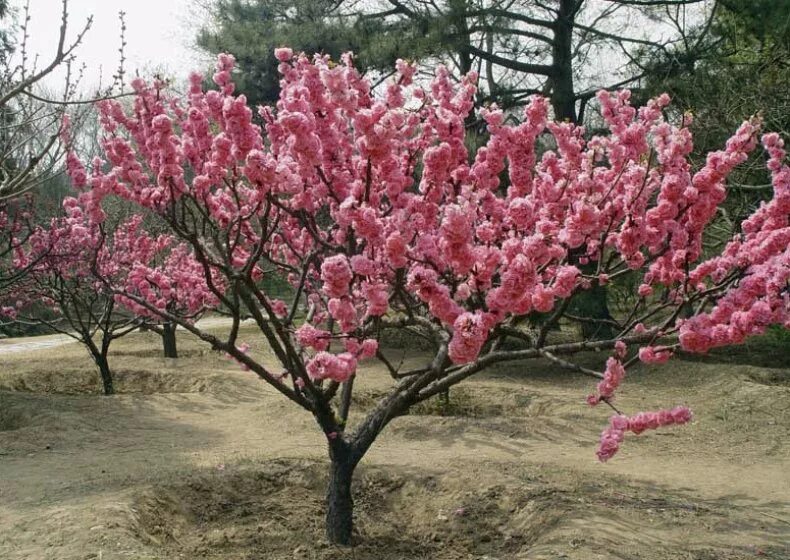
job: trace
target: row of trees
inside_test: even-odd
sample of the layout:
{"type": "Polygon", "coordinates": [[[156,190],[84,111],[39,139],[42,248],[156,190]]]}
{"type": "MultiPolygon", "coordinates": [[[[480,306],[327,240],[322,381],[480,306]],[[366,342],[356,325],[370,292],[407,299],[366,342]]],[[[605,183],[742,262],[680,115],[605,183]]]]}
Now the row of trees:
{"type": "Polygon", "coordinates": [[[701,0],[634,1],[630,0],[550,0],[542,3],[531,0],[482,2],[475,0],[444,0],[436,2],[409,0],[382,0],[370,3],[340,0],[282,2],[278,0],[208,0],[201,3],[209,14],[209,24],[198,34],[197,45],[211,53],[233,52],[239,62],[240,89],[254,102],[272,103],[278,97],[279,79],[276,65],[266,55],[283,43],[299,51],[325,53],[336,58],[345,51],[354,51],[360,66],[388,76],[398,58],[419,60],[421,70],[429,72],[438,64],[445,64],[457,78],[475,70],[481,77],[475,99],[477,107],[496,101],[502,108],[518,107],[536,92],[549,97],[557,120],[583,121],[586,108],[597,90],[637,85],[647,76],[667,76],[700,59],[711,47],[709,40],[716,2],[701,0]]]}
{"type": "Polygon", "coordinates": [[[503,109],[520,106],[534,93],[550,97],[556,119],[584,123],[588,105],[598,90],[628,86],[642,102],[663,92],[671,93],[680,109],[714,114],[722,109],[727,117],[718,121],[715,141],[722,141],[739,120],[733,108],[769,111],[776,130],[785,130],[783,96],[776,96],[784,78],[790,29],[786,16],[790,8],[789,0],[571,0],[484,2],[473,0],[446,0],[428,3],[409,0],[382,0],[370,3],[341,0],[282,2],[278,0],[195,0],[207,22],[196,38],[197,47],[209,53],[233,52],[238,62],[237,83],[253,105],[274,103],[280,94],[277,64],[269,55],[274,48],[286,44],[298,52],[330,54],[336,60],[343,52],[354,51],[357,66],[387,77],[398,58],[417,60],[421,71],[431,75],[437,64],[445,64],[457,79],[474,69],[480,76],[475,102],[477,108],[495,101],[503,109]],[[761,87],[741,88],[744,83],[761,87]]]}
{"type": "MultiPolygon", "coordinates": [[[[57,217],[43,216],[21,196],[10,199],[0,213],[5,256],[0,259],[0,314],[6,321],[67,319],[94,357],[109,393],[108,343],[143,322],[181,326],[215,350],[226,353],[314,419],[325,436],[331,465],[327,495],[327,535],[332,542],[348,544],[353,532],[353,471],[384,428],[414,405],[442,393],[495,363],[544,359],[597,381],[586,401],[615,410],[600,440],[599,459],[611,459],[627,434],[690,421],[691,413],[683,406],[629,415],[617,408],[616,393],[628,369],[639,362],[663,363],[680,350],[699,352],[739,342],[776,324],[790,327],[790,175],[781,138],[777,133],[762,134],[764,173],[774,195],[737,224],[737,232],[719,247],[707,244],[709,230],[727,209],[728,179],[758,147],[763,123],[758,117],[743,123],[721,148],[695,164],[691,115],[678,114],[663,95],[636,106],[629,91],[597,92],[601,129],[592,137],[572,119],[559,120],[556,74],[549,75],[549,97],[529,96],[520,114],[510,107],[478,107],[487,83],[470,67],[461,75],[442,65],[426,80],[419,65],[400,59],[378,88],[355,67],[353,56],[310,58],[281,47],[273,53],[280,79],[277,105],[255,110],[235,86],[235,57],[221,53],[208,90],[203,75],[193,74],[183,95],[157,80],[134,79],[132,101],[105,98],[98,103],[101,158],[82,158],[67,118],[57,129],[73,191],[57,217]],[[391,377],[391,387],[370,410],[351,411],[358,362],[378,359],[380,374],[391,377]],[[391,331],[406,331],[429,341],[432,349],[422,366],[405,370],[381,343],[391,331]],[[579,299],[610,286],[633,286],[633,294],[596,321],[576,312],[579,299]],[[278,361],[276,368],[250,355],[239,326],[250,317],[278,361]],[[202,329],[195,320],[209,309],[230,316],[228,332],[221,336],[202,329]],[[576,356],[592,349],[609,356],[600,370],[577,363],[576,356]],[[266,289],[269,278],[286,278],[293,290],[285,302],[266,289]],[[594,337],[583,327],[591,322],[607,328],[594,337]],[[558,327],[578,336],[574,341],[552,335],[558,327]],[[472,143],[467,135],[473,121],[482,134],[472,143]]],[[[554,9],[535,2],[516,14],[533,19],[569,6],[561,0],[554,9]]],[[[613,1],[616,6],[666,8],[669,2],[613,1]]],[[[459,2],[463,21],[489,21],[459,2]]],[[[382,21],[405,17],[400,5],[382,21]]],[[[563,33],[554,20],[552,42],[563,33]]],[[[575,18],[588,4],[576,1],[575,18]]],[[[449,52],[425,52],[438,59],[449,52]]]]}

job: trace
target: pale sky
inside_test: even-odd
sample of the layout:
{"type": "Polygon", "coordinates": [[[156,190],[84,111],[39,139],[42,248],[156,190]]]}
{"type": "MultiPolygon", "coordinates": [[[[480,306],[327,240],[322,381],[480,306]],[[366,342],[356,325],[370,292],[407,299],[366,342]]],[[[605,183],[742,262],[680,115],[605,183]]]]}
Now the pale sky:
{"type": "MultiPolygon", "coordinates": [[[[87,65],[81,90],[95,89],[101,75],[103,85],[109,85],[118,66],[120,41],[120,25],[118,11],[126,11],[126,67],[127,83],[138,69],[141,74],[149,74],[153,71],[163,71],[170,77],[184,77],[191,69],[203,69],[200,58],[189,47],[200,24],[189,0],[69,0],[69,38],[73,39],[90,15],[94,16],[93,24],[81,46],[76,51],[78,62],[87,65]]],[[[56,50],[61,12],[61,0],[30,0],[31,18],[27,51],[40,54],[39,66],[49,61],[56,50]]],[[[53,88],[62,87],[62,76],[49,79],[45,86],[53,88]]],[[[11,5],[20,10],[20,17],[26,0],[12,0],[11,5]]]]}

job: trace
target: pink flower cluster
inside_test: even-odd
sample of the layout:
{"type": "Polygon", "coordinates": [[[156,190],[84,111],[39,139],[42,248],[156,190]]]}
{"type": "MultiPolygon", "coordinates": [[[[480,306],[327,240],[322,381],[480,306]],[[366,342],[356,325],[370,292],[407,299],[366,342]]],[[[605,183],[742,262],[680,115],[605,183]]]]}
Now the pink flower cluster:
{"type": "Polygon", "coordinates": [[[465,312],[456,319],[453,324],[453,335],[449,345],[449,357],[455,364],[461,364],[473,361],[479,354],[482,346],[487,340],[489,330],[492,326],[492,318],[490,314],[471,313],[465,312]]]}
{"type": "Polygon", "coordinates": [[[366,359],[375,356],[378,350],[378,341],[374,339],[366,339],[360,342],[359,340],[349,337],[344,340],[344,345],[346,350],[360,359],[366,359]]]}
{"type": "MultiPolygon", "coordinates": [[[[137,250],[125,256],[130,268],[123,279],[117,278],[114,283],[125,292],[117,296],[118,301],[137,315],[156,319],[162,313],[168,313],[192,319],[202,312],[216,307],[219,300],[217,292],[221,293],[224,283],[222,279],[199,263],[184,244],[172,246],[172,240],[166,238],[159,241],[159,251],[145,254],[137,250]],[[211,274],[212,280],[210,285],[206,279],[206,274],[211,274]],[[162,263],[157,265],[156,258],[164,259],[162,263]]],[[[136,237],[138,244],[145,236],[136,237]]]]}
{"type": "Polygon", "coordinates": [[[344,255],[335,255],[324,260],[321,266],[321,276],[324,283],[324,291],[327,296],[334,298],[340,298],[348,294],[350,284],[353,277],[353,273],[348,261],[344,255]]]}
{"type": "MultiPolygon", "coordinates": [[[[607,360],[604,375],[604,379],[599,382],[597,386],[597,394],[592,394],[587,397],[587,401],[591,406],[595,406],[603,400],[608,400],[612,399],[616,390],[622,382],[625,377],[626,372],[620,359],[612,357],[607,360]]],[[[624,353],[624,348],[617,348],[618,353],[624,353]]]]}
{"type": "Polygon", "coordinates": [[[310,348],[321,351],[327,350],[331,339],[331,333],[328,331],[315,328],[312,324],[306,323],[294,331],[296,339],[302,347],[310,348]]]}
{"type": "Polygon", "coordinates": [[[721,293],[711,311],[691,317],[680,326],[680,342],[685,350],[703,352],[715,347],[740,343],[750,336],[764,332],[769,325],[776,324],[790,328],[790,203],[790,167],[784,163],[785,153],[782,140],[775,134],[766,134],[762,140],[769,156],[768,167],[771,171],[774,196],[770,202],[763,202],[758,210],[743,223],[743,234],[735,237],[725,248],[721,255],[703,262],[692,271],[690,279],[702,291],[712,284],[730,287],[721,293]]]}
{"type": "Polygon", "coordinates": [[[320,351],[311,359],[307,363],[306,369],[311,379],[316,380],[320,380],[329,379],[338,382],[342,382],[346,381],[355,373],[357,365],[357,359],[349,352],[345,352],[335,355],[325,351],[320,351]]]}
{"type": "Polygon", "coordinates": [[[663,346],[647,346],[639,349],[638,355],[640,360],[645,363],[661,364],[667,362],[672,357],[673,353],[670,348],[663,346]]]}
{"type": "Polygon", "coordinates": [[[639,434],[646,430],[677,424],[684,424],[692,420],[692,412],[686,407],[680,406],[669,410],[662,410],[654,412],[641,412],[631,417],[623,415],[613,415],[610,419],[609,426],[602,432],[597,453],[599,460],[605,462],[616,454],[624,438],[625,432],[629,431],[635,434],[639,434]]]}

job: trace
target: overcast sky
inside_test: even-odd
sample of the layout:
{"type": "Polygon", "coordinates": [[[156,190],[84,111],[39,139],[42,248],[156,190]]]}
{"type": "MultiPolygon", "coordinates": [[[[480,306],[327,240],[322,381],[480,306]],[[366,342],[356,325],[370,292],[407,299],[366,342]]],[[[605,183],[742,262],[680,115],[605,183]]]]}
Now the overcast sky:
{"type": "MultiPolygon", "coordinates": [[[[189,49],[199,23],[191,7],[191,0],[69,0],[69,38],[73,39],[91,14],[94,18],[93,24],[77,54],[79,62],[87,65],[82,89],[95,88],[101,75],[104,84],[108,85],[118,66],[118,49],[120,45],[120,26],[117,13],[121,10],[126,12],[127,33],[126,66],[127,76],[133,76],[136,69],[146,74],[156,69],[163,71],[172,77],[181,77],[200,64],[200,58],[189,49]]],[[[28,51],[39,54],[41,63],[49,61],[56,50],[61,12],[61,0],[30,0],[31,16],[28,51]]],[[[50,79],[47,85],[56,88],[62,85],[62,76],[50,79]]],[[[20,10],[20,18],[26,0],[12,0],[11,4],[20,10]]]]}

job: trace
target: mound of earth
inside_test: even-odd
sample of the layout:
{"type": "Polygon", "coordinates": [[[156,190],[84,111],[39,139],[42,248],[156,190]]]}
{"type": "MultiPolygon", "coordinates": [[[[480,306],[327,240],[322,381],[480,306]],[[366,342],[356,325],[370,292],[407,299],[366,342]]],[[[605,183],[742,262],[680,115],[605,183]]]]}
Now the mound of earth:
{"type": "Polygon", "coordinates": [[[469,477],[469,473],[454,468],[444,471],[362,468],[356,478],[356,534],[353,548],[332,547],[324,538],[322,521],[325,464],[307,461],[272,461],[254,468],[229,466],[197,476],[181,484],[147,490],[135,500],[131,532],[162,558],[250,559],[397,560],[429,558],[438,560],[465,559],[576,559],[617,558],[727,560],[754,558],[786,558],[780,538],[758,549],[742,542],[740,536],[749,531],[781,530],[780,523],[742,509],[648,486],[639,486],[622,481],[602,482],[563,471],[537,476],[531,469],[511,469],[497,481],[469,477]]]}

